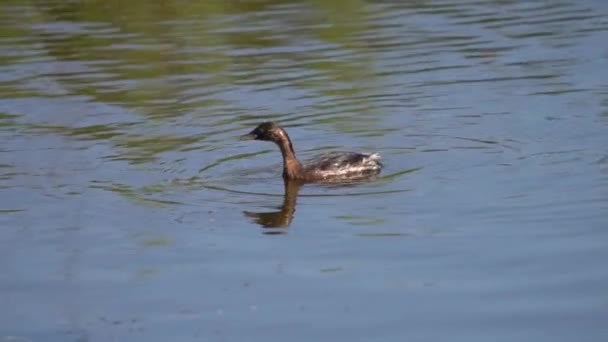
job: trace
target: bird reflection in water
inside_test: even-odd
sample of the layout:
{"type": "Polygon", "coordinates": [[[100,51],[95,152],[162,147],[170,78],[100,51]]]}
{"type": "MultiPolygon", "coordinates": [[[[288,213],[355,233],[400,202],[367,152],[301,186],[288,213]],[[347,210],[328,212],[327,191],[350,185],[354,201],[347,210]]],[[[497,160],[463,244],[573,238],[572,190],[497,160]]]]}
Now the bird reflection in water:
{"type": "Polygon", "coordinates": [[[244,211],[244,215],[251,218],[256,223],[265,228],[264,234],[286,234],[286,229],[291,223],[294,216],[296,205],[297,196],[302,184],[301,182],[290,180],[285,180],[284,185],[284,196],[282,205],[279,211],[265,212],[256,212],[244,211]]]}

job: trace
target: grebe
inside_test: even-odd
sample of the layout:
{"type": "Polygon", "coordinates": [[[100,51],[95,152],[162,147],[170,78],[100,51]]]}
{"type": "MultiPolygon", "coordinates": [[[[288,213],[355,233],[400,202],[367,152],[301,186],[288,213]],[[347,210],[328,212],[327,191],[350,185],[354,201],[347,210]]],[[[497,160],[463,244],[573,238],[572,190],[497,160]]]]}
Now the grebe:
{"type": "Polygon", "coordinates": [[[271,141],[278,145],[281,151],[283,159],[283,178],[287,180],[295,180],[307,182],[322,181],[333,181],[356,180],[370,177],[377,174],[381,171],[382,165],[379,161],[380,157],[378,153],[368,154],[364,154],[353,152],[331,152],[320,155],[301,163],[296,158],[295,153],[290,138],[285,130],[273,122],[263,122],[248,134],[241,136],[241,140],[256,140],[271,141]]]}

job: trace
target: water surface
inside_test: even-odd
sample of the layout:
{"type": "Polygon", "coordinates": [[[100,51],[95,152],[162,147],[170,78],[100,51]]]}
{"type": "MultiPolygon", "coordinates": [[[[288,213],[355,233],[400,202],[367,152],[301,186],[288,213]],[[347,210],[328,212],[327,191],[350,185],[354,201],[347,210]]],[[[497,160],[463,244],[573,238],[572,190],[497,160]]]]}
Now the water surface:
{"type": "Polygon", "coordinates": [[[603,1],[306,1],[204,2],[166,1],[159,3],[8,1],[0,6],[0,341],[318,341],[605,341],[608,337],[608,270],[608,73],[608,7],[603,1]],[[284,190],[279,151],[269,143],[237,140],[265,119],[280,122],[290,134],[300,158],[331,150],[381,152],[385,166],[382,176],[370,182],[345,186],[311,185],[284,190]]]}

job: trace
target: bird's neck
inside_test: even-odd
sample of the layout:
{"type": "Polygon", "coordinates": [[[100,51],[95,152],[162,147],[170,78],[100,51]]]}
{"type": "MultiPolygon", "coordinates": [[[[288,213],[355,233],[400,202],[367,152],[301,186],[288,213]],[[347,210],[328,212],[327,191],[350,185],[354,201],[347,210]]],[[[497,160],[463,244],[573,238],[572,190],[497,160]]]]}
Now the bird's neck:
{"type": "Polygon", "coordinates": [[[282,154],[283,162],[283,177],[287,179],[297,179],[302,167],[300,163],[297,159],[290,138],[284,130],[280,131],[281,139],[276,142],[280,149],[282,154]]]}

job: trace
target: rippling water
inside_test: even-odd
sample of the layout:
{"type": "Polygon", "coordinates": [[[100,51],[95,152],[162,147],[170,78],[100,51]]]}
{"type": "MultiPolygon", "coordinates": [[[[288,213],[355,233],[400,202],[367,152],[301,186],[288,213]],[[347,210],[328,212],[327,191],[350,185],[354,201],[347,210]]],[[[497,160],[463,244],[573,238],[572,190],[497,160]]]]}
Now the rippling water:
{"type": "Polygon", "coordinates": [[[241,1],[85,2],[8,0],[0,5],[0,341],[242,341],[246,340],[333,341],[603,341],[608,339],[608,238],[608,5],[602,1],[241,1]],[[267,143],[237,140],[263,120],[276,120],[288,129],[299,157],[346,149],[381,153],[386,167],[378,180],[346,186],[312,185],[284,188],[279,150],[267,143]]]}

